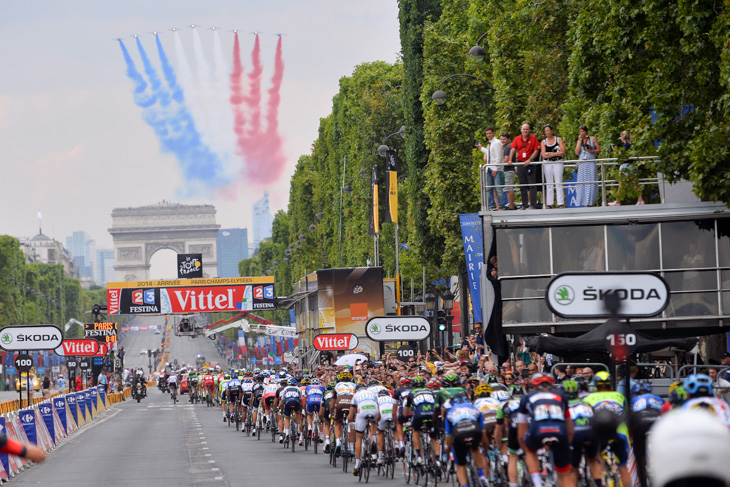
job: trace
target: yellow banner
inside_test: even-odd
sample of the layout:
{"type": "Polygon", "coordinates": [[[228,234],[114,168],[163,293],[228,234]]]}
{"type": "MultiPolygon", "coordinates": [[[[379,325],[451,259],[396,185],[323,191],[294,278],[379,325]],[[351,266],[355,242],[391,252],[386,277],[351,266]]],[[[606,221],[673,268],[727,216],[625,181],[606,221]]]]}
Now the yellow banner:
{"type": "Polygon", "coordinates": [[[376,235],[379,234],[379,212],[378,189],[378,185],[374,183],[373,188],[373,211],[374,231],[376,235]]]}
{"type": "Polygon", "coordinates": [[[127,282],[111,282],[107,283],[107,289],[132,288],[176,287],[201,286],[209,286],[239,284],[274,284],[274,276],[263,276],[261,277],[247,277],[225,278],[178,279],[172,280],[145,281],[127,282]]]}
{"type": "Polygon", "coordinates": [[[389,186],[388,190],[389,198],[389,202],[390,222],[394,223],[398,223],[398,201],[397,172],[395,171],[388,171],[388,180],[389,186]]]}

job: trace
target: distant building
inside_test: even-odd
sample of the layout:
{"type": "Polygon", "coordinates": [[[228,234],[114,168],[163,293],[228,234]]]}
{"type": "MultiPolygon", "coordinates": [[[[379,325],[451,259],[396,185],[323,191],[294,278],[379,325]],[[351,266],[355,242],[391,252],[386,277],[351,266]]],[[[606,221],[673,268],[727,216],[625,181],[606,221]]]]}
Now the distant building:
{"type": "Polygon", "coordinates": [[[107,282],[114,282],[114,253],[113,249],[97,249],[96,254],[96,267],[95,282],[101,286],[105,286],[107,282]]]}
{"type": "Polygon", "coordinates": [[[253,223],[252,227],[253,233],[253,248],[256,249],[263,240],[272,237],[272,231],[273,217],[270,211],[269,198],[268,192],[265,192],[262,199],[253,204],[252,213],[253,211],[253,223]]]}
{"type": "Polygon", "coordinates": [[[79,276],[78,268],[70,252],[59,242],[41,233],[30,239],[25,238],[20,238],[20,246],[27,262],[37,262],[51,264],[60,264],[63,266],[65,275],[69,277],[78,278],[79,276]]]}
{"type": "Polygon", "coordinates": [[[239,277],[238,262],[248,258],[248,234],[247,229],[235,228],[218,230],[216,239],[218,264],[218,277],[239,277]]]}
{"type": "Polygon", "coordinates": [[[95,241],[84,231],[75,231],[72,235],[66,238],[66,247],[71,254],[79,269],[79,277],[84,281],[97,281],[95,265],[96,257],[95,241]]]}

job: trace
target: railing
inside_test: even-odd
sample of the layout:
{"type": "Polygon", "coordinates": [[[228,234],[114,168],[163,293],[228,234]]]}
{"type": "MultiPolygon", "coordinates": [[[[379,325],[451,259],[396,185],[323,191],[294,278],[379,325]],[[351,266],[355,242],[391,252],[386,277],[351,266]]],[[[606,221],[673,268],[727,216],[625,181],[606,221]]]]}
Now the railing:
{"type": "MultiPolygon", "coordinates": [[[[619,183],[619,179],[607,179],[606,170],[610,167],[619,166],[624,163],[640,163],[644,161],[653,161],[659,159],[655,156],[644,156],[642,157],[632,157],[628,159],[608,158],[585,160],[541,161],[530,162],[529,165],[541,166],[547,164],[563,163],[564,168],[578,168],[578,163],[587,162],[595,162],[598,166],[598,173],[600,177],[598,180],[577,182],[563,181],[563,185],[599,184],[601,188],[601,206],[608,206],[607,189],[617,187],[619,183]]],[[[498,188],[504,189],[505,185],[487,186],[487,164],[482,164],[480,168],[480,187],[482,212],[489,212],[488,201],[488,192],[498,188]]],[[[545,195],[546,191],[546,183],[544,180],[531,184],[514,183],[515,192],[518,192],[520,187],[528,188],[535,186],[545,195]]],[[[641,186],[660,186],[660,177],[639,178],[637,183],[641,186]]],[[[524,162],[513,162],[512,167],[525,166],[524,162]]],[[[490,166],[509,166],[500,162],[499,164],[490,164],[490,166]]]]}

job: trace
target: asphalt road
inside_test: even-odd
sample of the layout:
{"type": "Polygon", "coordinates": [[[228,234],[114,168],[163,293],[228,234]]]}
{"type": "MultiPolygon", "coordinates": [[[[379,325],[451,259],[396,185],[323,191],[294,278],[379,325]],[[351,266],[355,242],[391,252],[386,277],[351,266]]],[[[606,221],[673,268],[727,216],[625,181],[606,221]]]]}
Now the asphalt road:
{"type": "MultiPolygon", "coordinates": [[[[329,466],[327,455],[298,449],[294,454],[266,436],[259,441],[252,437],[248,438],[223,422],[220,410],[184,402],[173,405],[168,395],[150,387],[149,396],[140,403],[129,400],[111,407],[52,452],[45,463],[34,466],[14,479],[12,483],[17,486],[151,486],[205,486],[282,485],[302,487],[316,486],[325,487],[357,484],[357,478],[329,466]]],[[[179,361],[192,361],[199,352],[209,358],[218,357],[212,342],[204,338],[171,337],[171,357],[177,357],[179,361]]],[[[160,336],[150,332],[130,332],[123,342],[137,347],[157,342],[160,336]]],[[[395,480],[385,480],[371,474],[370,483],[378,485],[406,485],[398,469],[395,480]]]]}

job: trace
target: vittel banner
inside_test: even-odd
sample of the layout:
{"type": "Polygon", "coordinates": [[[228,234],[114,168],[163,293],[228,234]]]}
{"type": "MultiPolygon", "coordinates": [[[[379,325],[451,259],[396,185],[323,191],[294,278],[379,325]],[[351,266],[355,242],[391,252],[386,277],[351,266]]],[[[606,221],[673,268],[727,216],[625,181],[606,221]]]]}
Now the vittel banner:
{"type": "Polygon", "coordinates": [[[313,345],[315,349],[322,351],[329,350],[329,351],[346,350],[351,350],[357,347],[359,342],[357,337],[353,334],[321,334],[313,338],[313,345]]]}
{"type": "Polygon", "coordinates": [[[205,312],[275,310],[274,277],[242,278],[192,279],[183,279],[168,281],[154,281],[107,283],[107,295],[109,304],[116,298],[118,306],[108,305],[109,314],[183,314],[205,312]]]}

